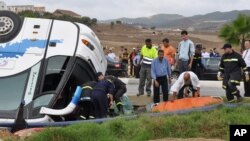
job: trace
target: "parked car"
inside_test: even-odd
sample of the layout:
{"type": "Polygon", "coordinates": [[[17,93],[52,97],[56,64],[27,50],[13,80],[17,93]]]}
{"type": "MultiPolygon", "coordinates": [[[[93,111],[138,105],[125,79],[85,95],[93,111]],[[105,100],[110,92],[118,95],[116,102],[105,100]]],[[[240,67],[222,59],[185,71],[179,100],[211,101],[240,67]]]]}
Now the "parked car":
{"type": "Polygon", "coordinates": [[[112,75],[118,77],[126,77],[127,75],[127,70],[126,67],[125,69],[126,65],[119,61],[117,61],[113,59],[108,56],[106,56],[107,62],[107,66],[106,75],[112,75]]]}
{"type": "MultiPolygon", "coordinates": [[[[222,58],[218,57],[213,57],[211,58],[202,58],[202,62],[204,66],[204,71],[203,69],[200,77],[200,80],[217,80],[217,73],[219,69],[220,59],[222,58]]],[[[172,78],[176,80],[180,74],[178,68],[177,68],[173,70],[172,74],[172,78]]]]}

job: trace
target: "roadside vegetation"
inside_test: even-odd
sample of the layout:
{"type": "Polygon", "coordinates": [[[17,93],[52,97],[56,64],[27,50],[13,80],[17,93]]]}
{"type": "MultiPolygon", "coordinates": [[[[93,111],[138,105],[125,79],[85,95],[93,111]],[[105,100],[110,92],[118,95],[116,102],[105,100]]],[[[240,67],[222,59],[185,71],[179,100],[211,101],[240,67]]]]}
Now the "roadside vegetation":
{"type": "Polygon", "coordinates": [[[218,139],[229,140],[229,124],[250,124],[249,116],[250,112],[249,106],[242,105],[236,108],[221,107],[215,110],[208,112],[194,112],[190,114],[184,115],[163,116],[159,117],[154,117],[140,116],[139,118],[132,120],[126,120],[122,118],[100,124],[91,123],[83,124],[72,125],[64,128],[48,128],[44,131],[40,133],[36,134],[31,137],[24,139],[30,141],[42,141],[46,140],[55,141],[70,141],[74,140],[83,141],[93,140],[100,141],[125,141],[129,140],[134,141],[142,141],[155,139],[168,138],[209,138],[218,139]]]}

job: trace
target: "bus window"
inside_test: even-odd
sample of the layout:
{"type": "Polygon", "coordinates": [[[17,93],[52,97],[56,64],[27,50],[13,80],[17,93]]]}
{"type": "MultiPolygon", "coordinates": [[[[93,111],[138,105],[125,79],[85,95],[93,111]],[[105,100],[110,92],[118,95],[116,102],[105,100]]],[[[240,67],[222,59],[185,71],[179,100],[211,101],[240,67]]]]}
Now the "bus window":
{"type": "Polygon", "coordinates": [[[56,90],[57,87],[64,73],[68,63],[69,57],[65,56],[57,56],[49,58],[47,67],[46,72],[46,74],[43,88],[43,92],[56,90]]]}

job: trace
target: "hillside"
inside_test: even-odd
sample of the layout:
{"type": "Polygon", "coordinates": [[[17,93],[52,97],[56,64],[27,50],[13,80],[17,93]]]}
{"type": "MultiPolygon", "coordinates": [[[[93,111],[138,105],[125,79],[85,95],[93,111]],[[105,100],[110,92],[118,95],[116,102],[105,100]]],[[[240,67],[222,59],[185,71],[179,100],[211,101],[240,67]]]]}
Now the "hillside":
{"type": "MultiPolygon", "coordinates": [[[[109,48],[114,48],[115,52],[117,53],[119,49],[120,46],[124,46],[128,48],[129,52],[135,47],[143,45],[146,38],[151,38],[153,42],[153,44],[158,45],[162,43],[162,39],[168,37],[172,46],[177,47],[181,39],[180,38],[180,32],[169,31],[165,30],[160,30],[142,29],[138,28],[128,25],[115,25],[111,28],[110,24],[99,24],[96,26],[92,27],[92,28],[100,39],[103,46],[109,48]]],[[[217,33],[209,32],[190,32],[190,39],[195,43],[202,43],[204,47],[208,49],[213,48],[221,48],[223,41],[217,37],[217,33]]],[[[219,50],[217,51],[221,51],[223,50],[219,50]]]]}
{"type": "Polygon", "coordinates": [[[185,17],[181,15],[175,14],[160,14],[154,15],[150,17],[129,18],[122,18],[103,21],[99,21],[102,23],[109,23],[112,21],[122,21],[122,23],[126,23],[127,24],[140,26],[147,27],[168,28],[177,28],[184,29],[191,28],[197,30],[213,30],[217,31],[220,27],[226,23],[228,23],[235,19],[239,14],[243,14],[250,15],[250,10],[243,10],[239,11],[235,10],[234,11],[224,12],[215,12],[202,15],[197,15],[190,17],[185,17]]]}

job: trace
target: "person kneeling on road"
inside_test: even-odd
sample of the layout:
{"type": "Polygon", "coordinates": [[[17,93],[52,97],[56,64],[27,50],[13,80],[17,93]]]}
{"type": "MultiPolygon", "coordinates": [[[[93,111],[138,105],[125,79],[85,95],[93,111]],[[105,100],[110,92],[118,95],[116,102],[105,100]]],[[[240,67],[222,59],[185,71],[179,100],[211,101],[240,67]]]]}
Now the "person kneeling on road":
{"type": "Polygon", "coordinates": [[[79,103],[79,106],[80,110],[79,108],[80,119],[84,119],[82,120],[89,119],[93,119],[95,118],[94,115],[95,110],[94,105],[94,103],[91,97],[92,92],[94,87],[95,87],[96,83],[95,81],[89,81],[91,82],[84,83],[82,86],[82,91],[83,89],[79,103]]]}
{"type": "Polygon", "coordinates": [[[176,97],[176,95],[178,99],[180,99],[184,97],[188,97],[189,93],[192,92],[193,97],[199,97],[200,95],[200,82],[196,74],[190,71],[186,71],[181,74],[180,75],[178,79],[171,88],[171,90],[170,90],[173,94],[173,99],[177,98],[176,97]],[[178,96],[177,94],[178,91],[178,96]]]}
{"type": "Polygon", "coordinates": [[[113,96],[117,107],[119,111],[119,115],[120,114],[124,113],[123,108],[123,104],[121,100],[122,97],[126,92],[127,91],[126,84],[124,83],[118,78],[114,76],[110,75],[111,76],[105,76],[105,78],[100,78],[102,79],[100,80],[105,79],[112,82],[114,85],[115,89],[114,94],[113,96]]]}

